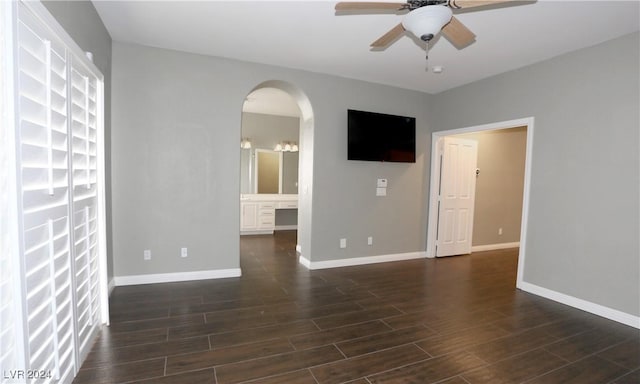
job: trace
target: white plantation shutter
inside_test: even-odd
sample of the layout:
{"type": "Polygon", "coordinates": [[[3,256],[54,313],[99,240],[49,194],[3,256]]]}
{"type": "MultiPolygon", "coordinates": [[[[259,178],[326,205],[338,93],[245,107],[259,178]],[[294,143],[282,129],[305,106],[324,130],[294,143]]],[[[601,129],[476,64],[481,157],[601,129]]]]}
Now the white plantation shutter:
{"type": "Polygon", "coordinates": [[[96,79],[80,66],[73,63],[71,69],[71,147],[73,228],[75,263],[76,299],[78,343],[80,355],[84,357],[89,351],[93,334],[95,333],[99,324],[99,280],[97,206],[97,90],[96,79]]]}
{"type": "Polygon", "coordinates": [[[17,68],[18,112],[19,174],[22,205],[22,224],[24,287],[26,302],[27,363],[29,368],[50,371],[51,377],[41,382],[67,382],[72,379],[76,369],[73,315],[72,279],[70,243],[68,140],[67,64],[65,47],[27,12],[21,12],[18,22],[17,36],[18,46],[17,68]]]}
{"type": "MultiPolygon", "coordinates": [[[[101,303],[102,265],[104,220],[101,203],[100,158],[101,79],[75,48],[69,48],[68,37],[59,38],[60,32],[33,12],[41,4],[19,2],[17,8],[15,44],[16,145],[17,181],[20,251],[19,259],[1,260],[3,267],[14,261],[20,264],[20,275],[15,278],[21,283],[23,324],[19,327],[4,327],[5,320],[15,312],[15,304],[5,298],[5,272],[0,270],[0,320],[0,343],[21,343],[24,354],[24,368],[52,374],[26,382],[49,383],[70,383],[90,349],[104,318],[101,303]],[[20,331],[24,339],[8,336],[10,331],[20,331]]],[[[3,369],[12,369],[12,355],[0,354],[3,369]]]]}

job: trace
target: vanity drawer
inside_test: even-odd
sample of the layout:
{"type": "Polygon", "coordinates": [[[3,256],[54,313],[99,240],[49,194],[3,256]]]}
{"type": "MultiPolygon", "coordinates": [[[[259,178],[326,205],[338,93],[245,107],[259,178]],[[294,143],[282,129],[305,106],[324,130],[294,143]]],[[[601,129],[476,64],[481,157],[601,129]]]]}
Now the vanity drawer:
{"type": "Polygon", "coordinates": [[[259,205],[260,210],[264,210],[275,209],[276,205],[276,203],[274,202],[260,202],[259,205]]]}
{"type": "Polygon", "coordinates": [[[275,226],[275,218],[273,217],[260,217],[259,220],[259,228],[271,228],[275,226]]]}
{"type": "Polygon", "coordinates": [[[260,217],[273,217],[275,216],[275,212],[274,209],[261,209],[259,213],[260,217]]]}
{"type": "Polygon", "coordinates": [[[280,209],[297,209],[298,207],[298,202],[296,201],[285,201],[281,202],[278,202],[277,208],[280,209]]]}

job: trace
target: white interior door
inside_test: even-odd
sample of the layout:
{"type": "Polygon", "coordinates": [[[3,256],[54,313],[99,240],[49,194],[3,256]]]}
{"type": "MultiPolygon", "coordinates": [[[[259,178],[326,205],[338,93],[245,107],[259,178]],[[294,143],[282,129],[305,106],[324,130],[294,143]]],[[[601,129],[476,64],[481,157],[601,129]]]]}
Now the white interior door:
{"type": "Polygon", "coordinates": [[[436,256],[439,257],[471,253],[476,176],[478,144],[476,140],[462,139],[451,136],[443,138],[439,146],[440,156],[440,176],[437,238],[436,243],[436,256]]]}

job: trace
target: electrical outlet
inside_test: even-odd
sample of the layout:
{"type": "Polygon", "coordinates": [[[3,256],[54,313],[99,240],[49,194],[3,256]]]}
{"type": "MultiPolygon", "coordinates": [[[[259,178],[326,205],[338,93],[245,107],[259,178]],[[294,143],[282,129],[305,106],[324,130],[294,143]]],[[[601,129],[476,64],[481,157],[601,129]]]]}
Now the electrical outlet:
{"type": "Polygon", "coordinates": [[[501,226],[498,230],[498,235],[502,235],[503,233],[503,229],[501,226]]]}
{"type": "Polygon", "coordinates": [[[149,250],[144,250],[143,255],[144,260],[151,260],[151,251],[149,250]]]}
{"type": "Polygon", "coordinates": [[[371,246],[372,244],[373,246],[373,237],[371,236],[370,235],[367,239],[367,245],[371,246]]]}
{"type": "Polygon", "coordinates": [[[341,238],[340,241],[340,248],[342,248],[343,249],[347,247],[347,242],[346,238],[341,238]]]}
{"type": "Polygon", "coordinates": [[[181,248],[181,256],[182,258],[186,258],[188,255],[188,249],[186,247],[182,247],[184,248],[181,248]]]}

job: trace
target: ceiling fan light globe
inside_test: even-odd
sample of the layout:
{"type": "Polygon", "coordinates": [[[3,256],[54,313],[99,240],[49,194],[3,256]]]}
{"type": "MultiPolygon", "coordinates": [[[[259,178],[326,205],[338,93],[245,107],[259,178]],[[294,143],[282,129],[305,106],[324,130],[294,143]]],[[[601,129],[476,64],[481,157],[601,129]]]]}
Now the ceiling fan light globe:
{"type": "Polygon", "coordinates": [[[412,11],[405,16],[402,22],[403,27],[419,38],[423,38],[423,36],[435,36],[451,19],[453,15],[451,10],[449,7],[441,5],[432,5],[419,8],[412,11]]]}

